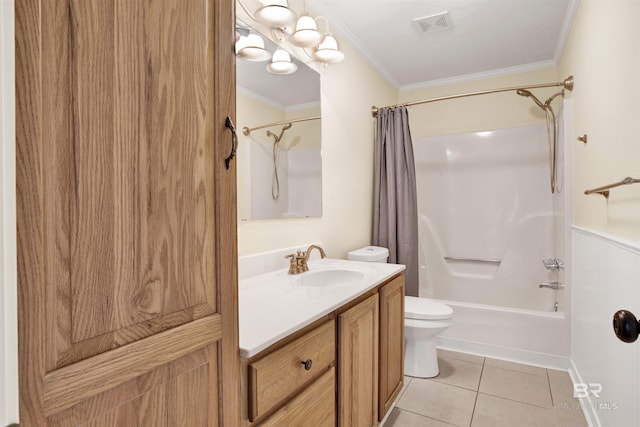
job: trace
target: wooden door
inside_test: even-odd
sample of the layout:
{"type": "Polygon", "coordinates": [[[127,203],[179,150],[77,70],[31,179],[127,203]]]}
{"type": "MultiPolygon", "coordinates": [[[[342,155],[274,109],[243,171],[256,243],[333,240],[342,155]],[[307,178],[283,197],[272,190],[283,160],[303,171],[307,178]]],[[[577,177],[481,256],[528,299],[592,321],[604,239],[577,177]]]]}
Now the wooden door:
{"type": "Polygon", "coordinates": [[[338,380],[338,425],[342,427],[369,427],[377,425],[377,397],[378,353],[378,324],[379,320],[378,297],[377,293],[339,315],[338,380]]]}
{"type": "Polygon", "coordinates": [[[20,392],[20,425],[169,425],[236,425],[238,408],[238,373],[235,170],[223,166],[232,140],[223,123],[235,111],[233,0],[16,0],[17,178],[20,392]]]}
{"type": "Polygon", "coordinates": [[[378,419],[382,420],[399,394],[403,386],[404,372],[404,276],[398,276],[382,287],[379,292],[380,304],[380,333],[379,380],[378,419]]]}

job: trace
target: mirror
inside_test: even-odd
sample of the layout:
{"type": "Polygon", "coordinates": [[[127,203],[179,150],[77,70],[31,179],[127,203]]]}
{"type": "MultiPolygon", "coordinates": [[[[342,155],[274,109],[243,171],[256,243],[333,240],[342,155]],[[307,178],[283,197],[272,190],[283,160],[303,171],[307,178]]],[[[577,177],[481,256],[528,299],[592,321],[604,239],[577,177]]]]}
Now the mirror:
{"type": "MultiPolygon", "coordinates": [[[[241,221],[272,219],[321,217],[322,212],[320,74],[291,55],[291,60],[297,67],[297,71],[287,75],[275,75],[266,70],[271,61],[251,62],[238,55],[236,59],[236,128],[244,131],[238,133],[239,140],[238,153],[238,214],[241,221]]],[[[243,22],[237,20],[237,36],[258,33],[243,22]]],[[[267,51],[272,54],[279,48],[266,37],[262,36],[267,51]]]]}

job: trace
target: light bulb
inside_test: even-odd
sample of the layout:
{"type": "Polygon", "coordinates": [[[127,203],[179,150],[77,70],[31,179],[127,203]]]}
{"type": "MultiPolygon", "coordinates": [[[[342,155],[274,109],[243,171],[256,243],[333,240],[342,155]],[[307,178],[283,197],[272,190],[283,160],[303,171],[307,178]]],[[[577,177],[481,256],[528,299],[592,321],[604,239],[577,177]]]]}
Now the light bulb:
{"type": "Polygon", "coordinates": [[[334,63],[342,61],[344,58],[344,53],[338,50],[337,42],[334,37],[330,35],[326,35],[325,39],[318,47],[313,53],[313,58],[318,61],[325,63],[334,63]]]}
{"type": "Polygon", "coordinates": [[[299,18],[296,24],[296,30],[289,38],[290,42],[297,46],[305,48],[319,45],[324,40],[325,36],[317,30],[317,26],[315,20],[310,16],[306,15],[299,18]]]}
{"type": "Polygon", "coordinates": [[[297,65],[291,61],[289,53],[281,49],[279,49],[274,52],[271,63],[267,65],[267,69],[270,73],[280,75],[284,75],[291,74],[297,70],[297,65]]]}
{"type": "Polygon", "coordinates": [[[250,34],[246,37],[241,37],[239,41],[236,44],[236,52],[238,56],[252,62],[258,62],[268,60],[271,56],[269,52],[265,48],[264,40],[258,34],[250,34]]]}
{"type": "Polygon", "coordinates": [[[262,2],[263,6],[255,11],[255,19],[264,24],[274,27],[285,27],[291,24],[295,21],[296,17],[295,13],[290,8],[289,10],[287,0],[267,0],[262,2]]]}

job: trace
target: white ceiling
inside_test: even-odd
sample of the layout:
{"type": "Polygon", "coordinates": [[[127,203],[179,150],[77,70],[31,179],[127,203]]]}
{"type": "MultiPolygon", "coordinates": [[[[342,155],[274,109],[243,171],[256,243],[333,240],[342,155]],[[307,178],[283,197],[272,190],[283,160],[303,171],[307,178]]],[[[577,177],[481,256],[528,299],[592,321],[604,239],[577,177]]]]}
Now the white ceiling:
{"type": "Polygon", "coordinates": [[[456,82],[544,68],[557,65],[579,0],[307,0],[308,8],[328,19],[331,31],[351,44],[393,85],[403,91],[456,82]],[[435,32],[421,33],[411,20],[447,11],[449,28],[435,32]]]}

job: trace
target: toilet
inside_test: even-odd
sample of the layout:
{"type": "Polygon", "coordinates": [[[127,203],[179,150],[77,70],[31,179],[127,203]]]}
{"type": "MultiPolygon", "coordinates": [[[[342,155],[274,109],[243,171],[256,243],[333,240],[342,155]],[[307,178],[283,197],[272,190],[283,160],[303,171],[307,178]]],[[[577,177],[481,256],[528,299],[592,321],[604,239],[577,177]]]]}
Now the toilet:
{"type": "MultiPolygon", "coordinates": [[[[404,374],[413,377],[428,378],[438,376],[439,370],[435,342],[436,336],[451,326],[453,311],[449,306],[430,299],[410,296],[405,296],[405,353],[404,374]]],[[[348,259],[357,261],[376,262],[387,262],[389,253],[388,249],[375,246],[369,246],[348,252],[348,259]]]]}

